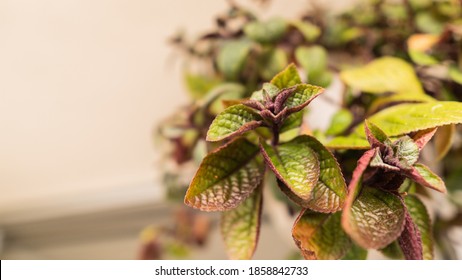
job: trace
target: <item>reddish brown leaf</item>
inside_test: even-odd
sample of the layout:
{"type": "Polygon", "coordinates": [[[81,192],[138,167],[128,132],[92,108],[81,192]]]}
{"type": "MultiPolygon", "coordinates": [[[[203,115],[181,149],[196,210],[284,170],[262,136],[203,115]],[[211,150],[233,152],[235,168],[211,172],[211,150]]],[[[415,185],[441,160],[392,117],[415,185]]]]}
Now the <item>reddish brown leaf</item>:
{"type": "Polygon", "coordinates": [[[405,225],[403,231],[398,239],[398,242],[406,259],[409,260],[423,260],[423,253],[421,235],[417,227],[412,220],[411,216],[407,210],[405,210],[405,225]]]}
{"type": "Polygon", "coordinates": [[[436,132],[437,130],[437,128],[432,128],[424,130],[423,130],[416,133],[412,138],[419,148],[419,150],[422,150],[425,145],[429,142],[436,132]]]}

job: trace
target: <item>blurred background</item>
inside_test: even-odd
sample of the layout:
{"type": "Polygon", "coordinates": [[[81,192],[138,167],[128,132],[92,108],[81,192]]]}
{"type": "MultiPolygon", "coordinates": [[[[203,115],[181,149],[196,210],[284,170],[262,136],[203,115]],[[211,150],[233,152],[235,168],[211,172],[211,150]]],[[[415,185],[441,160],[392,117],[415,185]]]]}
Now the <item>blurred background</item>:
{"type": "MultiPolygon", "coordinates": [[[[181,58],[167,41],[180,29],[192,35],[197,35],[213,25],[216,14],[225,11],[229,4],[224,0],[175,0],[163,1],[141,0],[0,0],[0,258],[5,259],[131,259],[141,257],[143,241],[154,237],[156,229],[150,229],[148,225],[171,225],[173,217],[180,221],[190,214],[180,212],[165,199],[165,189],[162,185],[160,169],[166,165],[162,157],[162,146],[157,145],[153,135],[156,127],[173,112],[189,101],[183,83],[181,58]]],[[[278,233],[270,223],[264,223],[255,259],[289,258],[295,248],[290,235],[290,226],[285,227],[286,237],[278,233]]],[[[296,17],[309,6],[307,0],[275,0],[264,9],[258,8],[262,18],[271,16],[296,17]]],[[[207,240],[206,246],[194,251],[187,257],[203,259],[226,258],[219,231],[214,229],[207,240]]],[[[355,0],[341,1],[316,1],[337,12],[355,4],[355,0]]],[[[207,224],[216,224],[216,214],[205,214],[207,224]]],[[[258,4],[248,0],[236,2],[251,8],[258,4]]],[[[327,120],[321,115],[320,123],[327,120]]]]}

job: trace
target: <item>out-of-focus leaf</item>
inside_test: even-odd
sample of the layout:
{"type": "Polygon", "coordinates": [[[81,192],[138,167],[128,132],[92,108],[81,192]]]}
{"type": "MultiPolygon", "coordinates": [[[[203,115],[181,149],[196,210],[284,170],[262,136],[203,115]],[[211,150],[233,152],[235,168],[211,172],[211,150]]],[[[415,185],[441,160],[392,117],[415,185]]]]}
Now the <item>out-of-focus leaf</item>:
{"type": "Polygon", "coordinates": [[[413,62],[419,65],[426,66],[434,65],[439,63],[439,61],[435,58],[432,56],[420,51],[414,50],[409,50],[409,55],[413,62]]]}
{"type": "Polygon", "coordinates": [[[345,43],[343,44],[350,42],[363,36],[364,32],[361,28],[357,27],[349,27],[341,31],[339,39],[341,41],[339,42],[345,43]]]}
{"type": "Polygon", "coordinates": [[[307,73],[308,81],[309,83],[324,87],[328,86],[330,84],[330,80],[324,77],[331,78],[331,74],[328,72],[327,65],[327,54],[326,50],[322,46],[314,46],[308,47],[302,46],[297,48],[295,54],[297,60],[307,73]]]}
{"type": "Polygon", "coordinates": [[[249,197],[236,208],[222,213],[221,224],[221,231],[229,258],[232,259],[239,259],[243,260],[252,258],[254,252],[258,242],[261,220],[262,198],[262,191],[261,187],[254,191],[250,197],[249,197]]]}
{"type": "Polygon", "coordinates": [[[434,258],[433,249],[433,240],[432,227],[430,217],[427,211],[425,206],[416,196],[412,195],[407,195],[404,200],[407,208],[412,219],[417,226],[420,233],[421,237],[423,252],[423,259],[430,260],[434,258]]]}
{"type": "Polygon", "coordinates": [[[382,9],[384,14],[388,21],[401,21],[406,20],[409,16],[404,5],[400,3],[384,3],[381,5],[381,9],[382,9]]]}
{"type": "Polygon", "coordinates": [[[260,57],[259,62],[259,71],[261,75],[264,80],[270,80],[274,76],[284,69],[284,68],[288,63],[287,55],[282,49],[278,48],[274,48],[266,52],[260,57]]]}
{"type": "Polygon", "coordinates": [[[329,127],[326,132],[327,135],[336,135],[340,134],[346,130],[351,124],[353,121],[353,116],[351,112],[346,109],[342,109],[337,112],[336,112],[332,118],[331,123],[329,127]]]}
{"type": "Polygon", "coordinates": [[[435,143],[435,148],[437,156],[435,159],[440,160],[446,156],[452,145],[453,139],[455,132],[456,128],[454,124],[449,124],[451,125],[447,125],[439,127],[434,139],[435,143]]]}
{"type": "Polygon", "coordinates": [[[405,259],[410,260],[422,260],[423,258],[422,242],[421,237],[419,230],[413,221],[408,211],[406,209],[405,214],[405,225],[403,230],[397,241],[404,255],[405,259]]]}
{"type": "Polygon", "coordinates": [[[420,9],[424,9],[427,8],[432,5],[433,1],[434,0],[409,0],[410,3],[412,8],[416,10],[420,9]]]}
{"type": "Polygon", "coordinates": [[[197,75],[190,73],[186,72],[184,75],[184,78],[186,86],[189,92],[194,99],[199,99],[203,97],[212,89],[220,83],[220,79],[203,75],[197,75]]]}
{"type": "Polygon", "coordinates": [[[424,94],[422,87],[416,75],[412,66],[402,59],[391,57],[384,57],[375,60],[365,66],[358,68],[341,71],[341,79],[350,87],[374,94],[381,94],[387,92],[407,92],[411,94],[424,94]]]}
{"type": "Polygon", "coordinates": [[[260,43],[265,44],[272,43],[277,41],[282,38],[286,31],[287,27],[287,23],[283,19],[279,18],[273,18],[265,22],[261,22],[255,21],[249,23],[244,27],[244,31],[247,36],[253,40],[260,43]]]}
{"type": "Polygon", "coordinates": [[[202,162],[189,187],[185,197],[185,203],[190,206],[205,211],[223,211],[235,208],[245,199],[249,196],[252,192],[261,182],[264,174],[264,165],[257,156],[259,152],[259,148],[242,137],[235,140],[207,155],[202,162]]]}
{"type": "Polygon", "coordinates": [[[351,207],[345,207],[342,218],[342,224],[344,229],[357,244],[365,248],[370,248],[379,249],[385,247],[397,238],[402,232],[404,225],[405,208],[400,198],[390,193],[375,188],[365,187],[360,192],[356,200],[352,203],[351,207]]]}
{"type": "Polygon", "coordinates": [[[274,85],[280,89],[291,87],[302,83],[296,67],[295,64],[292,63],[274,77],[273,78],[270,83],[274,85]]]}
{"type": "Polygon", "coordinates": [[[295,139],[296,140],[281,144],[275,147],[267,144],[263,140],[261,143],[261,149],[267,164],[273,171],[275,174],[295,195],[306,203],[311,197],[311,193],[318,181],[320,170],[319,162],[315,153],[309,146],[295,139]]]}
{"type": "Polygon", "coordinates": [[[208,129],[206,140],[209,141],[218,141],[242,134],[250,130],[254,129],[258,127],[262,124],[262,119],[258,113],[254,110],[242,104],[229,107],[216,117],[210,126],[209,131],[208,129]]]}
{"type": "Polygon", "coordinates": [[[292,21],[292,25],[300,31],[304,37],[306,41],[311,42],[317,39],[321,33],[321,31],[319,27],[309,22],[299,21],[292,21]]]}
{"type": "Polygon", "coordinates": [[[400,103],[411,103],[432,102],[436,102],[437,100],[428,95],[422,94],[414,94],[407,92],[401,92],[377,98],[375,101],[373,101],[368,110],[369,113],[374,113],[380,110],[380,109],[389,105],[394,105],[400,103]]]}
{"type": "Polygon", "coordinates": [[[329,214],[316,213],[308,210],[301,213],[297,219],[292,230],[292,235],[297,245],[300,249],[305,259],[316,259],[333,260],[342,258],[351,246],[351,241],[341,227],[340,221],[341,217],[341,213],[329,214]]]}
{"type": "Polygon", "coordinates": [[[430,12],[420,12],[416,15],[415,19],[415,23],[417,27],[420,31],[424,33],[439,34],[444,30],[444,23],[435,18],[430,12]]]}
{"type": "Polygon", "coordinates": [[[426,166],[419,163],[414,165],[414,167],[409,171],[406,176],[407,176],[422,186],[430,188],[443,193],[447,192],[445,184],[443,180],[439,176],[435,174],[426,166]]]}
{"type": "Polygon", "coordinates": [[[413,34],[415,35],[411,35],[407,41],[407,45],[409,50],[411,50],[421,52],[425,52],[430,49],[436,44],[440,41],[440,36],[433,34],[413,34]]]}
{"type": "Polygon", "coordinates": [[[367,259],[368,251],[358,246],[352,242],[352,245],[350,249],[347,253],[342,259],[343,260],[365,260],[367,259]]]}
{"type": "Polygon", "coordinates": [[[248,55],[251,49],[251,43],[247,41],[229,41],[224,44],[220,50],[217,56],[217,65],[220,71],[224,75],[225,79],[233,81],[237,80],[242,70],[248,55]]]}
{"type": "Polygon", "coordinates": [[[450,78],[455,82],[462,84],[462,72],[459,68],[455,66],[451,66],[448,73],[450,78]]]}
{"type": "MultiPolygon", "coordinates": [[[[404,135],[409,133],[436,127],[452,124],[457,124],[462,123],[462,103],[456,102],[441,101],[439,102],[434,102],[418,104],[403,104],[391,107],[379,112],[368,119],[382,129],[389,137],[404,135]]],[[[346,137],[337,137],[327,144],[328,147],[341,149],[345,148],[358,149],[367,149],[369,146],[365,140],[364,123],[355,128],[353,133],[346,137]]]]}

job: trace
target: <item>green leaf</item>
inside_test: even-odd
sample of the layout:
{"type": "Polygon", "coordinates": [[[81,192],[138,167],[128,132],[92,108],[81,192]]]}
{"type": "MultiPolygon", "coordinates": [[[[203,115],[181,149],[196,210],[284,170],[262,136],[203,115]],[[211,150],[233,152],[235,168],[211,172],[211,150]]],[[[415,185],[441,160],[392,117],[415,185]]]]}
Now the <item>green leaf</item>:
{"type": "Polygon", "coordinates": [[[349,86],[356,89],[370,93],[379,94],[390,92],[406,92],[412,94],[424,94],[422,87],[416,75],[412,66],[402,59],[391,57],[384,57],[375,60],[363,67],[354,69],[345,70],[341,72],[341,79],[349,86]]]}
{"type": "Polygon", "coordinates": [[[312,192],[311,199],[307,206],[311,209],[318,212],[335,212],[341,210],[345,201],[347,194],[347,190],[345,181],[340,167],[336,159],[330,151],[319,142],[316,138],[307,135],[303,135],[296,138],[296,141],[303,143],[312,149],[317,154],[317,158],[320,164],[320,170],[319,179],[315,187],[312,192]]]}
{"type": "Polygon", "coordinates": [[[415,20],[416,27],[423,33],[440,34],[444,29],[444,23],[439,21],[438,19],[434,17],[430,11],[426,11],[424,12],[420,12],[416,15],[415,20]]]}
{"type": "MultiPolygon", "coordinates": [[[[307,201],[294,194],[293,190],[288,186],[279,184],[280,188],[284,192],[296,203],[302,206],[313,210],[319,212],[329,213],[339,211],[342,207],[346,197],[346,185],[340,168],[334,156],[316,139],[307,135],[302,135],[283,145],[289,144],[297,149],[314,151],[316,157],[319,162],[320,169],[319,172],[319,177],[315,185],[312,189],[307,201]]],[[[269,153],[267,158],[271,160],[278,161],[273,151],[271,159],[269,153]]],[[[274,150],[274,148],[267,145],[263,148],[263,152],[270,148],[274,150]]],[[[280,175],[279,179],[281,180],[287,185],[286,181],[280,175]]],[[[294,155],[294,157],[298,157],[301,155],[294,155]]],[[[309,172],[307,169],[303,173],[309,172]]]]}
{"type": "Polygon", "coordinates": [[[342,109],[337,112],[336,112],[332,118],[331,123],[329,127],[326,132],[327,135],[336,135],[340,134],[346,130],[351,124],[353,121],[353,116],[351,112],[346,109],[342,109]]]}
{"type": "Polygon", "coordinates": [[[203,97],[211,90],[220,83],[219,79],[215,77],[211,77],[203,75],[197,75],[190,73],[186,72],[184,75],[184,78],[186,86],[191,95],[194,99],[199,99],[203,97]]]}
{"type": "Polygon", "coordinates": [[[261,103],[264,103],[265,101],[265,97],[263,92],[265,91],[272,100],[281,90],[276,86],[270,83],[264,83],[261,90],[256,91],[252,93],[251,98],[253,100],[255,100],[261,103]]]}
{"type": "MultiPolygon", "coordinates": [[[[391,107],[379,112],[368,119],[383,130],[389,137],[404,135],[413,132],[450,124],[458,124],[462,123],[462,103],[456,102],[441,101],[439,102],[434,102],[418,104],[403,104],[391,107]]],[[[338,137],[333,139],[327,146],[333,148],[367,149],[369,146],[365,140],[364,123],[355,128],[354,132],[347,137],[338,137]]]]}
{"type": "Polygon", "coordinates": [[[224,75],[225,79],[233,81],[237,80],[243,68],[248,55],[251,49],[251,43],[247,41],[227,41],[222,47],[219,51],[217,58],[217,65],[220,71],[224,75]]]}
{"type": "Polygon", "coordinates": [[[351,246],[351,241],[341,227],[340,221],[341,219],[341,213],[329,214],[325,214],[308,211],[303,211],[297,219],[292,230],[292,235],[297,245],[306,259],[316,259],[333,260],[342,258],[351,246]]]}
{"type": "Polygon", "coordinates": [[[238,104],[227,108],[215,118],[210,127],[207,133],[206,141],[218,141],[242,134],[247,131],[252,130],[258,127],[262,124],[262,119],[258,113],[254,110],[242,104],[238,104]]]}
{"type": "Polygon", "coordinates": [[[397,241],[394,241],[385,247],[380,250],[385,256],[391,259],[398,260],[403,260],[404,258],[403,252],[402,251],[397,241]]]}
{"type": "Polygon", "coordinates": [[[355,242],[362,247],[367,248],[379,249],[385,247],[396,239],[402,232],[404,225],[405,208],[400,198],[390,193],[374,188],[366,187],[361,190],[359,195],[350,207],[345,207],[342,218],[342,224],[344,229],[355,242]]]}
{"type": "Polygon", "coordinates": [[[302,125],[303,121],[304,111],[299,111],[288,116],[283,123],[282,127],[281,125],[280,133],[282,133],[288,131],[292,129],[298,128],[302,125]]]}
{"type": "Polygon", "coordinates": [[[434,258],[433,249],[433,240],[432,227],[430,217],[427,211],[425,206],[416,196],[412,195],[407,195],[404,200],[407,208],[414,222],[417,226],[421,236],[423,251],[423,258],[427,260],[431,260],[434,258]]]}
{"type": "Polygon", "coordinates": [[[273,18],[265,22],[254,21],[247,24],[244,28],[244,33],[251,39],[257,42],[264,44],[272,43],[277,41],[283,37],[286,31],[287,27],[287,23],[283,19],[279,18],[273,18]]]}
{"type": "Polygon", "coordinates": [[[294,91],[287,99],[284,104],[289,110],[290,108],[292,112],[296,112],[301,110],[305,107],[315,98],[322,93],[323,93],[324,89],[320,87],[307,84],[300,84],[296,86],[294,91]]]}
{"type": "Polygon", "coordinates": [[[344,260],[365,260],[367,259],[368,251],[358,246],[352,242],[352,246],[345,256],[341,259],[344,260]]]}
{"type": "Polygon", "coordinates": [[[400,167],[407,169],[411,168],[417,161],[419,157],[420,152],[419,148],[415,142],[408,136],[402,137],[393,144],[393,148],[395,152],[395,155],[398,159],[401,165],[400,167]]]}
{"type": "Polygon", "coordinates": [[[270,83],[274,85],[280,89],[291,87],[302,83],[296,67],[295,64],[292,63],[282,71],[279,73],[274,77],[273,78],[270,83]]]}
{"type": "Polygon", "coordinates": [[[312,191],[318,180],[320,171],[319,162],[315,153],[309,146],[297,140],[297,138],[292,141],[279,145],[275,147],[270,145],[263,141],[260,143],[262,152],[266,162],[273,171],[279,180],[281,180],[291,191],[293,193],[305,203],[310,199],[312,191]]]}
{"type": "Polygon", "coordinates": [[[369,113],[374,113],[378,111],[382,108],[388,105],[394,105],[402,103],[410,103],[433,102],[437,101],[437,100],[427,95],[419,93],[415,94],[416,93],[404,92],[400,92],[389,95],[382,96],[373,101],[368,110],[369,113]]]}
{"type": "Polygon", "coordinates": [[[327,52],[323,47],[319,46],[313,46],[309,47],[301,46],[296,49],[295,56],[300,65],[304,68],[308,75],[308,82],[312,84],[323,86],[328,86],[330,82],[326,83],[319,83],[322,77],[326,74],[327,70],[327,52]]]}
{"type": "Polygon", "coordinates": [[[185,197],[185,203],[190,206],[205,211],[222,211],[231,209],[236,207],[251,194],[254,189],[259,185],[262,180],[264,173],[264,166],[258,156],[259,152],[259,148],[244,138],[239,138],[208,154],[202,162],[189,187],[185,197]]]}
{"type": "Polygon", "coordinates": [[[445,184],[443,180],[439,176],[435,174],[426,166],[422,164],[415,164],[412,169],[405,175],[410,178],[417,183],[425,187],[427,187],[443,193],[447,192],[445,184]]]}
{"type": "Polygon", "coordinates": [[[263,53],[261,57],[259,57],[259,61],[258,66],[260,74],[264,80],[270,80],[274,76],[284,69],[284,68],[288,63],[287,55],[284,50],[279,48],[275,48],[263,53]]]}
{"type": "Polygon", "coordinates": [[[366,137],[371,146],[381,146],[381,144],[390,145],[392,144],[387,135],[377,126],[373,123],[368,121],[369,120],[365,120],[365,131],[366,137]]]}
{"type": "Polygon", "coordinates": [[[455,66],[451,66],[448,73],[450,78],[455,82],[462,84],[462,72],[459,68],[455,66]]]}
{"type": "Polygon", "coordinates": [[[306,41],[311,42],[317,39],[321,33],[321,31],[319,27],[309,22],[301,21],[297,20],[292,22],[292,25],[299,30],[301,34],[302,34],[306,41]]]}
{"type": "Polygon", "coordinates": [[[250,197],[249,197],[236,208],[222,213],[221,224],[221,231],[229,258],[232,259],[242,260],[251,259],[252,257],[258,242],[261,221],[262,199],[262,188],[260,187],[254,191],[250,197]]]}
{"type": "Polygon", "coordinates": [[[418,65],[427,66],[438,64],[439,62],[437,59],[432,56],[429,55],[424,52],[415,50],[409,50],[408,52],[410,57],[412,61],[418,65]]]}

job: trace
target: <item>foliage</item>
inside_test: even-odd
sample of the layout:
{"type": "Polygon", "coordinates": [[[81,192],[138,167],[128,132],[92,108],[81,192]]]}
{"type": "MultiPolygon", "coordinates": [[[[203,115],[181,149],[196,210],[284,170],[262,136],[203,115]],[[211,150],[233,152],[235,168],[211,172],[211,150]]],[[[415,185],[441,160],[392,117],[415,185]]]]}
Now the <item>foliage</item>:
{"type": "Polygon", "coordinates": [[[462,123],[462,57],[459,50],[462,46],[461,4],[456,1],[422,1],[405,0],[401,3],[383,1],[369,1],[339,15],[330,15],[317,6],[299,19],[289,20],[274,17],[261,22],[254,13],[232,3],[229,11],[216,19],[216,29],[189,43],[184,36],[175,37],[173,42],[200,70],[185,69],[185,81],[194,102],[161,127],[160,133],[174,144],[172,157],[180,167],[193,161],[197,171],[187,189],[184,203],[202,211],[222,211],[220,226],[228,256],[234,259],[250,259],[257,245],[264,206],[263,189],[276,184],[280,191],[276,196],[299,214],[292,229],[292,236],[302,256],[308,259],[366,259],[368,249],[378,249],[391,258],[433,259],[435,246],[446,256],[454,257],[445,237],[450,227],[458,223],[438,217],[433,226],[421,197],[436,192],[449,193],[449,198],[462,214],[462,202],[454,195],[461,190],[459,169],[447,162],[458,162],[462,157],[462,146],[455,141],[461,136],[458,124],[462,123]],[[329,128],[312,132],[304,117],[315,104],[308,106],[316,98],[331,102],[323,93],[335,81],[343,83],[344,89],[329,128]],[[442,159],[443,172],[437,174],[423,164],[442,159]],[[432,158],[422,151],[426,145],[426,151],[434,151],[432,158]]]}

